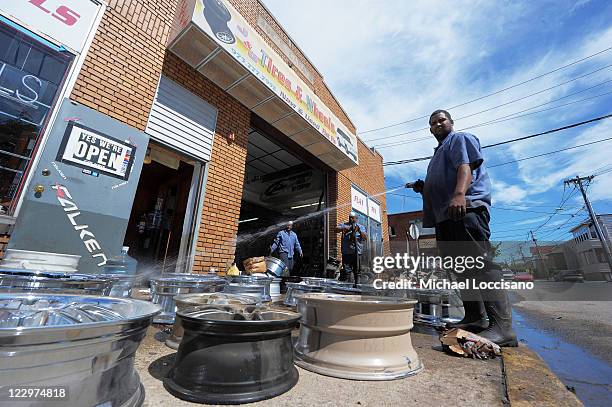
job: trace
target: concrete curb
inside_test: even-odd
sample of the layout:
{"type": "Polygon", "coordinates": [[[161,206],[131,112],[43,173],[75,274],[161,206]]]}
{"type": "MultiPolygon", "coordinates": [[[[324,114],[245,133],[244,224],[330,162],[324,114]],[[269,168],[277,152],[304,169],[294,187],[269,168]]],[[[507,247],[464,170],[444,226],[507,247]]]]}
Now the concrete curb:
{"type": "Polygon", "coordinates": [[[544,406],[566,407],[584,406],[574,393],[570,392],[557,376],[552,372],[541,357],[524,345],[521,345],[517,348],[502,348],[502,364],[506,391],[509,404],[514,407],[533,406],[544,406]]]}

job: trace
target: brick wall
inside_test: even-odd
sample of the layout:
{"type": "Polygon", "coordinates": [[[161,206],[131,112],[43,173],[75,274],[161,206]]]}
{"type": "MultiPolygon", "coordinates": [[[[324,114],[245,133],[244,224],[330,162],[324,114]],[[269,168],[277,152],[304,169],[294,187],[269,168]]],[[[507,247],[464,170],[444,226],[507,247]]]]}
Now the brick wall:
{"type": "Polygon", "coordinates": [[[385,190],[382,162],[382,156],[368,148],[364,143],[359,140],[358,145],[359,166],[336,173],[330,174],[329,181],[329,193],[331,203],[339,205],[338,209],[330,213],[329,231],[330,235],[330,255],[340,257],[340,243],[339,235],[334,231],[334,227],[339,223],[347,221],[351,208],[351,184],[355,185],[371,196],[378,195],[373,198],[380,202],[384,253],[389,253],[389,241],[386,208],[386,194],[377,195],[385,190]]]}
{"type": "MultiPolygon", "coordinates": [[[[110,0],[106,11],[71,95],[72,99],[134,127],[144,131],[159,78],[162,72],[219,109],[217,126],[209,169],[200,232],[198,238],[194,271],[207,271],[211,266],[223,270],[233,258],[244,176],[244,169],[250,113],[242,105],[166,50],[166,44],[177,5],[181,0],[152,0],[145,2],[134,0],[110,0]],[[235,142],[229,143],[225,137],[230,133],[235,133],[235,142]]],[[[349,203],[351,181],[372,196],[385,188],[381,157],[358,142],[360,165],[356,168],[338,173],[331,173],[329,179],[330,202],[349,203]]],[[[355,131],[355,127],[330,92],[322,77],[291,41],[276,21],[257,0],[229,0],[281,57],[282,52],[257,25],[257,18],[260,13],[285,42],[291,45],[293,51],[314,76],[313,89],[317,95],[350,130],[355,131]]],[[[347,218],[351,206],[347,206],[330,215],[330,227],[347,218]]],[[[386,202],[383,196],[377,197],[381,202],[385,248],[388,249],[388,230],[386,216],[386,202]]],[[[339,244],[335,232],[330,232],[331,255],[339,244]]],[[[310,85],[309,80],[296,68],[295,73],[310,85]]],[[[286,63],[292,63],[285,57],[286,63]]]]}
{"type": "Polygon", "coordinates": [[[198,272],[206,272],[212,267],[225,271],[229,261],[233,260],[235,249],[235,236],[237,232],[237,222],[239,218],[245,171],[247,141],[250,118],[250,111],[233,98],[173,54],[167,52],[163,67],[163,74],[174,80],[218,109],[217,124],[208,172],[202,216],[193,271],[198,272]],[[232,142],[228,141],[226,136],[233,132],[236,139],[232,142]]]}
{"type": "Polygon", "coordinates": [[[150,0],[146,2],[135,0],[110,0],[106,11],[91,46],[70,98],[140,130],[144,131],[162,68],[167,40],[178,0],[150,0]]]}

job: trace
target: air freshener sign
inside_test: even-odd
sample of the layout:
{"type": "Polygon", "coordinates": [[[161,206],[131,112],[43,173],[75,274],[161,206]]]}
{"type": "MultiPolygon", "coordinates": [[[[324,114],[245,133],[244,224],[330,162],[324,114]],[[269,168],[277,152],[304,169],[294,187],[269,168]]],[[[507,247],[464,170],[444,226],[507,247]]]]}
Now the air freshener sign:
{"type": "Polygon", "coordinates": [[[119,140],[86,127],[74,122],[70,122],[66,129],[62,143],[58,152],[57,160],[69,165],[73,165],[94,172],[103,173],[110,176],[124,180],[128,180],[131,169],[133,163],[136,146],[119,140]]]}

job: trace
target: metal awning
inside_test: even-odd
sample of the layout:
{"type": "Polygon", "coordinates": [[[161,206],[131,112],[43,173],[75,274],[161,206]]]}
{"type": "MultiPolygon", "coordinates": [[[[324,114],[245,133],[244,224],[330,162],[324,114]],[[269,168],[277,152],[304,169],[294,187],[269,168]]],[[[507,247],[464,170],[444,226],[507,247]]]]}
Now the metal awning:
{"type": "Polygon", "coordinates": [[[179,7],[172,30],[168,49],[178,56],[248,108],[331,167],[339,171],[356,166],[358,162],[356,138],[298,76],[229,3],[223,0],[185,0],[179,7]]]}

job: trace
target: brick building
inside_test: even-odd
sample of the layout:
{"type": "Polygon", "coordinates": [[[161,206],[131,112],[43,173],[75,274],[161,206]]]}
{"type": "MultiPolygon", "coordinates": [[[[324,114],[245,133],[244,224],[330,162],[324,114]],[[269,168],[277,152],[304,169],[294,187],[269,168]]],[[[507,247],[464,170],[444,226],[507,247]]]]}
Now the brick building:
{"type": "Polygon", "coordinates": [[[388,241],[382,157],[356,137],[356,128],[326,85],[323,77],[259,0],[110,0],[107,5],[95,0],[76,0],[65,6],[61,0],[37,1],[20,0],[0,6],[0,129],[2,162],[0,169],[0,244],[12,248],[80,254],[84,271],[92,271],[125,245],[140,263],[180,271],[225,270],[230,263],[255,255],[266,255],[272,239],[285,221],[293,220],[304,249],[301,270],[318,271],[327,257],[339,256],[339,240],[332,227],[346,219],[353,208],[371,233],[368,256],[383,254],[388,241]]]}

